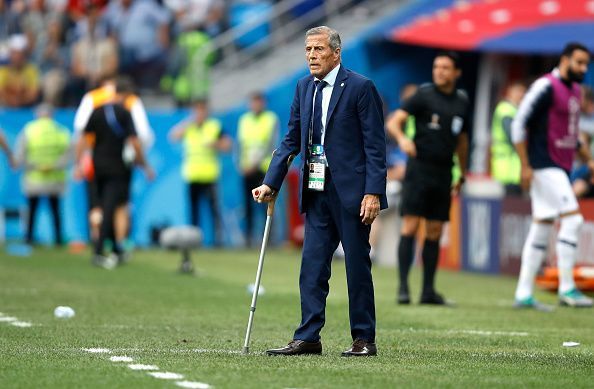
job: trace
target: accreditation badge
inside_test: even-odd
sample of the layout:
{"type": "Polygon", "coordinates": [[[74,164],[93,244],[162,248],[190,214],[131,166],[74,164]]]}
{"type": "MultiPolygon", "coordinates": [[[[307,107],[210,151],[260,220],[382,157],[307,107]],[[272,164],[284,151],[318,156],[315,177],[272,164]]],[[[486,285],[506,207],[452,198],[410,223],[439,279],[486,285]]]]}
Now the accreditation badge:
{"type": "Polygon", "coordinates": [[[325,169],[326,167],[324,163],[320,162],[309,162],[308,188],[309,190],[320,191],[324,191],[325,177],[325,169]]]}
{"type": "Polygon", "coordinates": [[[451,128],[453,135],[457,135],[460,134],[461,131],[463,126],[464,121],[462,117],[456,116],[455,115],[452,119],[451,128]]]}

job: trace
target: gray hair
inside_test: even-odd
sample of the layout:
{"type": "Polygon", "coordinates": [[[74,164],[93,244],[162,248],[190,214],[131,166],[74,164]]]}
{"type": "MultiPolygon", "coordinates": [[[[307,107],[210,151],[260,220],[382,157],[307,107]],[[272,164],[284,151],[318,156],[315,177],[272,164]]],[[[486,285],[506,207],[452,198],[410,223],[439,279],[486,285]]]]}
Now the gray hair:
{"type": "Polygon", "coordinates": [[[329,39],[329,45],[333,52],[341,48],[341,39],[339,33],[335,30],[329,27],[325,26],[319,26],[310,29],[306,32],[305,37],[313,35],[327,35],[329,39]]]}

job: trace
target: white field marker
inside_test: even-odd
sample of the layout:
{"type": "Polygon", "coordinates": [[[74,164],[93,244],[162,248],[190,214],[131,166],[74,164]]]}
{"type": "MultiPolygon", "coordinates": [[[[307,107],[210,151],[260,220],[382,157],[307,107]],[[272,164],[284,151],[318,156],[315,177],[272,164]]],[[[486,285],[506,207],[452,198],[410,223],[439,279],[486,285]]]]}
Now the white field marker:
{"type": "Polygon", "coordinates": [[[129,364],[128,367],[129,368],[132,370],[159,370],[159,368],[158,367],[154,365],[136,364],[129,364]]]}
{"type": "Polygon", "coordinates": [[[27,328],[32,326],[32,323],[28,322],[18,321],[14,321],[9,323],[14,326],[23,328],[27,328]]]}
{"type": "Polygon", "coordinates": [[[111,350],[106,348],[85,348],[82,350],[91,353],[99,353],[99,354],[103,353],[110,354],[111,352],[111,350]]]}
{"type": "Polygon", "coordinates": [[[7,316],[4,316],[0,317],[0,322],[12,322],[17,321],[19,320],[15,317],[7,316]]]}
{"type": "Polygon", "coordinates": [[[159,379],[174,380],[179,380],[184,378],[185,377],[181,374],[170,372],[151,372],[147,374],[159,379]]]}
{"type": "Polygon", "coordinates": [[[133,362],[133,358],[125,356],[112,356],[111,358],[110,356],[110,361],[115,362],[133,362]]]}
{"type": "Polygon", "coordinates": [[[184,381],[177,381],[175,384],[180,387],[190,389],[207,389],[211,388],[211,386],[205,383],[200,382],[184,381]]]}

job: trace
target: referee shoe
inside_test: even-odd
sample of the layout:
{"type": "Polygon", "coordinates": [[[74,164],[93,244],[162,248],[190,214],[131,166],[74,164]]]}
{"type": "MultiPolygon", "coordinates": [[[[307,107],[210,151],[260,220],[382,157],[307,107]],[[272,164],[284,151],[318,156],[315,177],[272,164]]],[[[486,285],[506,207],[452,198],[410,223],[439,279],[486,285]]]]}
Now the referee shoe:
{"type": "Polygon", "coordinates": [[[540,303],[531,296],[524,299],[514,301],[513,307],[517,309],[533,309],[544,312],[549,312],[553,311],[553,307],[545,304],[540,303]]]}
{"type": "Polygon", "coordinates": [[[577,307],[582,308],[587,308],[593,306],[593,300],[582,293],[577,289],[575,288],[567,292],[559,294],[559,302],[561,306],[577,307]]]}

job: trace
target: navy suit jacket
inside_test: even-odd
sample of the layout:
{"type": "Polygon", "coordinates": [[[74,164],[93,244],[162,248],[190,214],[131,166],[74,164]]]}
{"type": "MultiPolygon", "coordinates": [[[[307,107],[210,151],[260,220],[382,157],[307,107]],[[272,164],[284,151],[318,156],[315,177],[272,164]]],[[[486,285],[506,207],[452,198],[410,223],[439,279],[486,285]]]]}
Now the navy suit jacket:
{"type": "MultiPolygon", "coordinates": [[[[358,215],[364,194],[375,194],[380,196],[381,209],[387,208],[386,191],[386,147],[383,116],[382,101],[372,81],[365,77],[346,69],[341,64],[333,89],[327,113],[324,146],[330,171],[342,205],[350,212],[358,215]]],[[[306,186],[308,171],[307,167],[309,126],[312,112],[314,88],[314,77],[309,75],[298,81],[291,109],[288,132],[278,148],[274,151],[272,160],[263,183],[278,190],[281,186],[289,167],[290,156],[301,154],[299,201],[300,213],[305,212],[303,192],[306,186]]]]}

